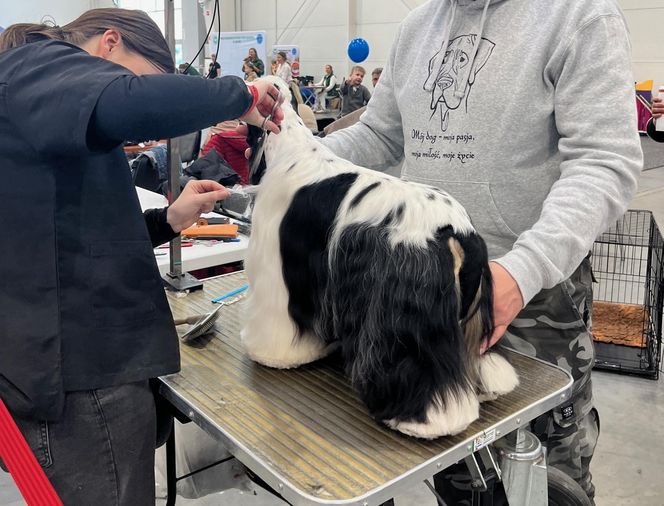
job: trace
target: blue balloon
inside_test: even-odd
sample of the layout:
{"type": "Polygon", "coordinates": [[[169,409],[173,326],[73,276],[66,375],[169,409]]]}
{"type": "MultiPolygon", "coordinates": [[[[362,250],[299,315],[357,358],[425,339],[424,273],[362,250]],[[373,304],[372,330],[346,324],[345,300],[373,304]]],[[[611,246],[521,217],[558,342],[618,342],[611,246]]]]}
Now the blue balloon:
{"type": "Polygon", "coordinates": [[[347,52],[349,57],[353,62],[358,63],[362,62],[368,57],[369,53],[369,46],[366,40],[360,38],[356,38],[349,41],[347,52]]]}

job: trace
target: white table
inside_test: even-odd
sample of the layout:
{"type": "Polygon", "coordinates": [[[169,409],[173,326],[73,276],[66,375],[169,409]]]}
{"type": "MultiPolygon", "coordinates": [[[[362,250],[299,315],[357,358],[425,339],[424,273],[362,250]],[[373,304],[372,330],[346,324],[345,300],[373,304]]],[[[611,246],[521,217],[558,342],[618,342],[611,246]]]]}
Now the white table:
{"type": "MultiPolygon", "coordinates": [[[[212,243],[212,241],[197,241],[190,247],[182,247],[182,272],[189,272],[194,270],[236,262],[244,260],[249,241],[247,237],[243,235],[238,235],[240,242],[220,242],[212,243]]],[[[170,258],[169,249],[155,249],[156,258],[160,273],[163,277],[170,269],[170,258]]],[[[214,214],[210,212],[210,216],[214,214]]]]}
{"type": "MultiPolygon", "coordinates": [[[[240,261],[244,259],[249,241],[248,237],[238,234],[239,242],[227,242],[197,241],[190,247],[182,247],[182,271],[186,272],[240,261]]],[[[137,192],[142,210],[153,208],[165,207],[168,203],[167,199],[162,195],[137,187],[137,192]]],[[[162,249],[156,248],[155,253],[160,273],[163,277],[170,269],[170,254],[168,249],[162,249]]],[[[207,213],[203,217],[218,217],[217,213],[207,213]]]]}

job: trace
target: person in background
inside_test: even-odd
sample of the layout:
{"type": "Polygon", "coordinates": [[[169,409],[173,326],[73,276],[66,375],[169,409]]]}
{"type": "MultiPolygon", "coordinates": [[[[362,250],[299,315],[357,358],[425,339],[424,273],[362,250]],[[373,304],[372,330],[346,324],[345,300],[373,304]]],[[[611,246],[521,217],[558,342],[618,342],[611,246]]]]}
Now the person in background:
{"type": "Polygon", "coordinates": [[[336,77],[333,72],[333,67],[329,64],[325,66],[325,73],[319,82],[313,86],[322,87],[316,93],[317,97],[315,111],[322,111],[326,110],[327,102],[325,101],[329,98],[335,98],[339,96],[339,94],[336,77]]]}
{"type": "Polygon", "coordinates": [[[266,82],[247,83],[233,75],[210,81],[177,74],[169,49],[156,23],[143,11],[112,8],[90,10],[62,28],[36,24],[12,24],[0,36],[0,163],[4,183],[0,186],[0,223],[12,241],[0,241],[0,397],[9,410],[64,505],[154,505],[154,453],[157,434],[157,411],[149,380],[180,370],[179,343],[152,247],[170,240],[230,193],[217,183],[202,180],[186,186],[180,198],[164,209],[142,213],[123,149],[124,139],[159,139],[176,137],[234,117],[278,134],[282,114],[278,89],[266,82]],[[14,217],[23,213],[27,202],[33,214],[28,228],[14,217]],[[10,243],[25,246],[20,253],[10,243]],[[266,121],[274,109],[273,121],[266,121]]]}
{"type": "Polygon", "coordinates": [[[371,74],[372,78],[372,86],[375,88],[377,84],[383,69],[382,67],[378,67],[373,70],[371,74]]]}
{"type": "Polygon", "coordinates": [[[258,79],[258,76],[252,65],[245,61],[243,65],[244,79],[245,81],[250,82],[254,81],[254,80],[258,79]]]}
{"type": "Polygon", "coordinates": [[[180,74],[184,74],[192,76],[201,76],[200,72],[192,65],[186,62],[182,63],[177,67],[180,73],[180,74]]]}
{"type": "Polygon", "coordinates": [[[278,51],[276,59],[276,68],[274,74],[282,79],[287,84],[291,83],[292,78],[292,74],[291,67],[287,59],[287,54],[283,51],[278,51]]]}
{"type": "Polygon", "coordinates": [[[367,105],[371,97],[371,93],[362,83],[364,77],[366,72],[362,66],[357,65],[352,67],[350,77],[344,83],[341,88],[342,104],[341,116],[344,116],[367,105]]]}
{"type": "Polygon", "coordinates": [[[300,75],[300,65],[299,58],[294,58],[289,62],[291,66],[291,76],[293,80],[296,80],[300,75]]]}
{"type": "MultiPolygon", "coordinates": [[[[337,130],[345,128],[357,122],[366,109],[366,105],[340,118],[326,126],[323,130],[323,135],[319,135],[323,137],[332,133],[337,130]]],[[[372,70],[372,84],[375,89],[383,69],[381,66],[372,70]]]]}
{"type": "Polygon", "coordinates": [[[221,67],[217,60],[217,56],[213,53],[211,56],[211,61],[208,68],[207,78],[212,79],[217,78],[221,76],[221,67]]]}
{"type": "MultiPolygon", "coordinates": [[[[360,121],[320,139],[334,153],[364,167],[382,169],[402,163],[402,178],[443,189],[463,205],[488,247],[494,286],[494,331],[487,346],[502,343],[567,369],[574,379],[572,394],[560,406],[532,421],[529,427],[547,447],[548,464],[570,475],[592,500],[594,494],[590,467],[599,433],[599,414],[593,406],[591,372],[595,357],[590,329],[593,285],[588,254],[596,237],[623,214],[635,192],[643,157],[637,129],[629,37],[624,16],[614,0],[578,0],[574,2],[528,1],[525,11],[522,2],[510,0],[430,0],[412,11],[400,25],[379,83],[360,121]]],[[[434,482],[444,501],[451,505],[469,504],[471,481],[463,468],[453,467],[435,476],[434,482]]]]}
{"type": "Polygon", "coordinates": [[[258,57],[256,49],[252,47],[249,49],[248,54],[244,61],[249,64],[252,70],[256,73],[257,77],[261,77],[264,74],[265,70],[263,61],[258,57]]]}
{"type": "Polygon", "coordinates": [[[207,155],[211,149],[215,149],[219,154],[240,177],[240,184],[245,185],[249,184],[248,178],[249,174],[249,168],[247,159],[245,153],[249,146],[247,142],[245,130],[240,127],[239,121],[225,121],[210,128],[209,136],[203,144],[201,151],[201,156],[207,155]],[[242,129],[238,133],[238,127],[242,129]]]}
{"type": "Polygon", "coordinates": [[[664,131],[660,131],[656,130],[656,126],[655,122],[664,115],[664,102],[663,98],[658,96],[659,97],[654,97],[651,109],[652,116],[648,122],[646,131],[647,131],[648,136],[657,142],[664,142],[664,131]]]}

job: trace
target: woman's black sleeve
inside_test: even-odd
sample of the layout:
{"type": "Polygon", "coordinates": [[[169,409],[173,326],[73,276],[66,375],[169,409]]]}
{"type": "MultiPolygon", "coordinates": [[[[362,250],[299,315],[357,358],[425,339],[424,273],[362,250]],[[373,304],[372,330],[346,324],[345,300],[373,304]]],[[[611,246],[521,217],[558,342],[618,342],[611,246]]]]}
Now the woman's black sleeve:
{"type": "Polygon", "coordinates": [[[174,232],[170,225],[167,222],[167,208],[161,208],[159,209],[149,209],[144,212],[144,217],[153,247],[155,247],[168,242],[179,235],[178,233],[174,232]]]}
{"type": "Polygon", "coordinates": [[[243,80],[234,76],[226,76],[219,79],[208,80],[186,75],[170,75],[127,76],[118,77],[106,87],[100,95],[89,123],[87,137],[89,146],[94,149],[110,148],[125,140],[141,140],[171,138],[202,129],[220,122],[242,116],[251,106],[253,98],[243,80]]]}

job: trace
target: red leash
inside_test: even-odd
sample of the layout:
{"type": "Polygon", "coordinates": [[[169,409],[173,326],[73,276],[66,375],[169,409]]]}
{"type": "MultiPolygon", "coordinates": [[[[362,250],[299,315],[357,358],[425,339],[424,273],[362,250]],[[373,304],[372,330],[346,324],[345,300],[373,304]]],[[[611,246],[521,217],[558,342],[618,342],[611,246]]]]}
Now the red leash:
{"type": "Polygon", "coordinates": [[[7,467],[23,497],[29,506],[63,506],[52,486],[3,402],[0,399],[0,457],[7,467]]]}

